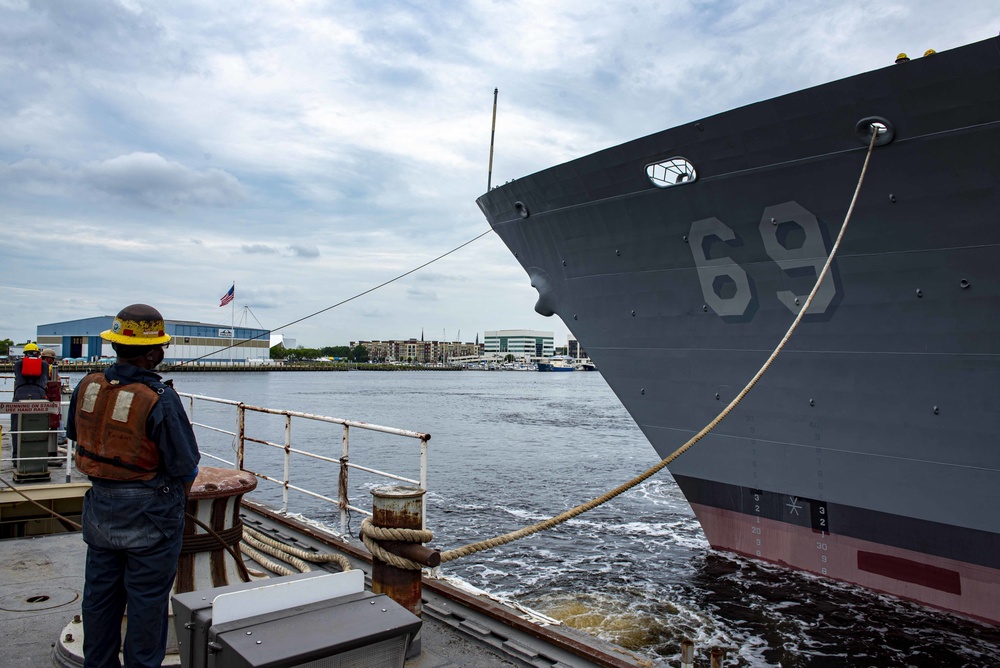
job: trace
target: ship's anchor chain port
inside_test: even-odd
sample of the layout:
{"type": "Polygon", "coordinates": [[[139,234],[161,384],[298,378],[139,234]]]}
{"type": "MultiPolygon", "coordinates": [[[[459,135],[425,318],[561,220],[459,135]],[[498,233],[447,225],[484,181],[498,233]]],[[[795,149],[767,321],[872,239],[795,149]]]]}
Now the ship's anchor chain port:
{"type": "MultiPolygon", "coordinates": [[[[714,429],[742,400],[766,372],[782,351],[810,307],[836,256],[859,196],[874,147],[891,141],[892,127],[887,120],[877,117],[871,117],[858,123],[857,130],[860,136],[863,131],[868,136],[868,148],[857,185],[843,223],[826,261],[811,291],[782,339],[763,365],[742,390],[713,420],[679,448],[643,473],[598,497],[551,518],[506,534],[440,553],[441,563],[505,544],[555,526],[603,504],[638,485],[670,464],[714,429]]],[[[375,544],[374,540],[388,540],[400,542],[426,542],[433,535],[429,532],[415,530],[383,529],[375,527],[367,519],[362,522],[362,539],[371,551],[379,550],[377,557],[394,566],[401,562],[393,562],[397,557],[386,552],[375,544]],[[381,533],[385,531],[399,532],[391,534],[381,533]]],[[[398,568],[416,569],[422,566],[408,559],[412,565],[399,565],[398,568]]]]}

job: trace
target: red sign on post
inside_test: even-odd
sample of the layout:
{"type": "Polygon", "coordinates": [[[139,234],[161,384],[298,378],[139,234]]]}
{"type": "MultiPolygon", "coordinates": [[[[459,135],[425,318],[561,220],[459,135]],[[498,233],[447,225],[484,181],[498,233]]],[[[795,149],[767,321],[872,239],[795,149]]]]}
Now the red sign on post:
{"type": "Polygon", "coordinates": [[[28,400],[30,401],[8,402],[0,402],[0,413],[19,414],[60,413],[60,403],[38,400],[28,400]]]}

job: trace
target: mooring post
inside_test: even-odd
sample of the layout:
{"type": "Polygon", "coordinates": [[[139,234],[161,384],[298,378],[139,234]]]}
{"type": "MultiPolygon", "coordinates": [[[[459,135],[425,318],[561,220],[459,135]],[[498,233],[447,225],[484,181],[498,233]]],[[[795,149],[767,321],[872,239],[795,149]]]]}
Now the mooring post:
{"type": "Polygon", "coordinates": [[[725,660],[725,650],[719,648],[715,648],[710,651],[711,668],[723,668],[725,660]]]}
{"type": "MultiPolygon", "coordinates": [[[[423,529],[423,498],[426,491],[418,487],[406,486],[380,486],[372,489],[373,503],[373,513],[372,522],[375,527],[419,530],[423,529]]],[[[422,617],[422,571],[415,569],[403,569],[392,566],[373,556],[372,581],[372,591],[377,594],[385,594],[418,617],[422,617]]],[[[421,636],[419,632],[413,640],[407,653],[407,658],[414,658],[421,653],[421,636]]]]}
{"type": "Polygon", "coordinates": [[[682,668],[693,668],[694,664],[694,650],[695,646],[693,641],[686,639],[681,641],[681,664],[682,668]]]}

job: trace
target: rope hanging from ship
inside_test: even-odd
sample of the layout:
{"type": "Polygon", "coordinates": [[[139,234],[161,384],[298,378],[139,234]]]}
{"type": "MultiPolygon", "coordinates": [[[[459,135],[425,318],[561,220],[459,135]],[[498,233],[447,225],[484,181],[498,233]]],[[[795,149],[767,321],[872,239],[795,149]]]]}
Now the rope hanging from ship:
{"type": "MultiPolygon", "coordinates": [[[[885,129],[872,122],[871,127],[872,135],[854,194],[839,233],[813,288],[785,334],[763,365],[734,399],[708,424],[671,454],[633,479],[587,502],[541,522],[492,538],[440,553],[441,563],[447,562],[482,551],[503,545],[553,527],[595,508],[631,489],[654,475],[674,461],[712,431],[743,399],[767,371],[782,351],[811,305],[834,260],[856,205],[874,148],[885,129]]],[[[432,536],[431,532],[423,530],[389,529],[375,527],[367,518],[362,525],[362,540],[374,555],[393,566],[408,569],[421,569],[420,564],[389,553],[377,546],[373,541],[380,540],[415,542],[428,542],[432,536]]]]}
{"type": "MultiPolygon", "coordinates": [[[[442,563],[506,544],[556,526],[597,507],[633,488],[669,465],[713,430],[734,409],[764,375],[782,351],[811,305],[834,260],[854,210],[874,148],[884,130],[873,123],[871,127],[872,135],[855,191],[841,228],[814,286],[784,336],[762,366],[741,391],[713,420],[671,454],[639,475],[600,496],[546,520],[508,533],[440,553],[442,563]]],[[[315,555],[280,543],[245,527],[241,550],[261,566],[280,575],[290,574],[294,571],[265,557],[265,552],[305,572],[312,569],[307,562],[336,561],[343,570],[350,570],[350,563],[340,555],[315,555]]],[[[433,533],[427,530],[391,529],[376,527],[367,517],[362,524],[362,541],[374,556],[397,568],[416,570],[423,568],[421,564],[386,551],[377,544],[378,540],[423,543],[432,541],[433,533]]],[[[431,264],[477,240],[493,230],[489,230],[455,248],[409,271],[331,306],[282,326],[279,330],[325,312],[394,282],[431,264]]],[[[45,509],[73,528],[79,526],[50,509],[45,509]]],[[[214,539],[232,552],[230,542],[215,534],[214,539]]],[[[240,559],[235,560],[243,566],[240,559]]]]}

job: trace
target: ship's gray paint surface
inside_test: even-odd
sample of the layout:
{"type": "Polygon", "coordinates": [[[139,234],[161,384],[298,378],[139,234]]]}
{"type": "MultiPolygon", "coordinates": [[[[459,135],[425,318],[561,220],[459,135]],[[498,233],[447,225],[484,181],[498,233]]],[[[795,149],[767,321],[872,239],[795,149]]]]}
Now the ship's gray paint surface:
{"type": "MultiPolygon", "coordinates": [[[[1000,214],[1000,55],[993,39],[706,118],[522,178],[482,195],[478,202],[493,227],[541,289],[540,304],[558,314],[583,345],[659,454],[664,457],[710,421],[758,370],[793,320],[788,295],[804,300],[817,276],[814,268],[789,272],[773,259],[777,234],[794,253],[808,223],[770,222],[773,212],[804,210],[818,221],[826,254],[847,213],[867,149],[854,130],[860,119],[877,115],[892,123],[895,141],[875,149],[859,199],[830,278],[837,291],[823,313],[807,315],[781,356],[753,391],[714,432],[670,466],[675,475],[826,501],[844,507],[842,529],[865,513],[914,519],[905,531],[919,531],[920,521],[974,530],[992,542],[1000,532],[1000,214]],[[662,189],[647,180],[645,165],[679,155],[697,169],[696,181],[662,189]],[[696,253],[738,278],[744,271],[751,297],[737,315],[715,311],[741,301],[737,280],[704,283],[696,266],[696,253]],[[714,217],[734,233],[732,241],[709,235],[692,249],[693,224],[714,217]],[[514,202],[524,203],[528,218],[515,211],[514,202]]],[[[953,557],[981,564],[982,540],[959,545],[953,557]]]]}

